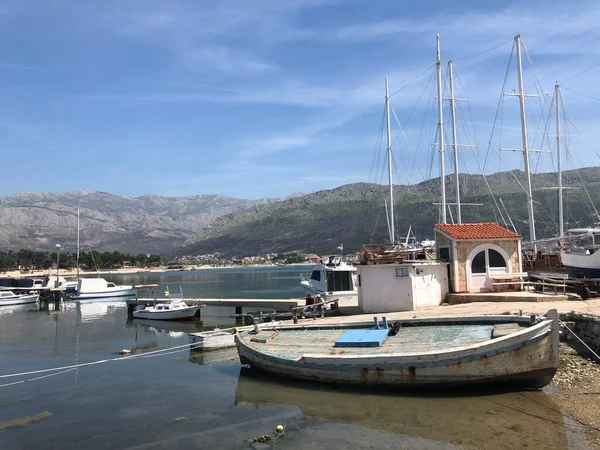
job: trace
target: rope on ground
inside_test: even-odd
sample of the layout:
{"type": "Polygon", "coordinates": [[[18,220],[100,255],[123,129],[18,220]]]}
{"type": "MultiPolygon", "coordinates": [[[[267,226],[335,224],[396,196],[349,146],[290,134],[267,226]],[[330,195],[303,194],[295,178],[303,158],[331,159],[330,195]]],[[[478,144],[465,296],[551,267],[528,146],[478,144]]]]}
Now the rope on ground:
{"type": "Polygon", "coordinates": [[[576,335],[574,331],[569,328],[566,324],[566,323],[559,319],[559,323],[566,329],[582,343],[597,359],[600,363],[600,356],[589,347],[580,337],[576,335]]]}

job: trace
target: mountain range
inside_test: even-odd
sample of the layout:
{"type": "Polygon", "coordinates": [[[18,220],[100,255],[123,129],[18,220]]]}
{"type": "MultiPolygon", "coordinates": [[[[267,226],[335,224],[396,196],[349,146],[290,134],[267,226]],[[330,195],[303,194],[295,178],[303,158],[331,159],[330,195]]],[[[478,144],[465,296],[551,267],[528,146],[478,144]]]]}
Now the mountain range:
{"type": "MultiPolygon", "coordinates": [[[[357,183],[307,194],[297,193],[285,198],[250,200],[214,195],[201,195],[185,197],[166,197],[151,195],[128,197],[84,190],[64,193],[26,193],[0,198],[0,249],[28,248],[51,251],[58,242],[66,251],[75,251],[77,239],[77,207],[80,211],[81,247],[102,250],[117,250],[127,253],[151,253],[166,256],[196,255],[218,252],[225,256],[238,256],[297,251],[333,254],[342,242],[346,251],[357,251],[362,243],[388,242],[387,221],[384,199],[389,195],[389,187],[376,184],[357,183]]],[[[463,222],[495,221],[515,229],[527,239],[528,231],[524,173],[512,170],[487,176],[460,174],[463,222]]],[[[434,225],[439,221],[439,179],[431,179],[415,185],[398,185],[394,187],[397,238],[402,241],[410,229],[418,240],[432,238],[434,225]]],[[[569,226],[591,225],[597,215],[593,206],[600,201],[600,168],[592,167],[563,173],[563,184],[581,189],[566,191],[565,212],[569,226]]],[[[532,174],[538,238],[555,236],[557,232],[557,211],[556,174],[532,174]]],[[[452,202],[454,189],[453,176],[446,179],[448,202],[452,202]]],[[[455,206],[449,206],[448,222],[455,220],[455,206]]]]}

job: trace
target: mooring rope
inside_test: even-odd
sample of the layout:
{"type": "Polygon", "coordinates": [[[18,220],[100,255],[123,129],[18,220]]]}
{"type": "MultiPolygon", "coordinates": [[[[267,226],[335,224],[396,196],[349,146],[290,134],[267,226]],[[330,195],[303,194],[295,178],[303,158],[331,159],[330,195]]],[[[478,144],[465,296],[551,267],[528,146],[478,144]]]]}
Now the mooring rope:
{"type": "MultiPolygon", "coordinates": [[[[52,372],[63,371],[59,373],[63,373],[68,371],[77,369],[83,367],[102,364],[112,362],[134,359],[142,357],[160,356],[169,354],[186,349],[196,344],[188,344],[157,350],[113,358],[106,359],[84,363],[58,367],[18,373],[0,375],[0,379],[24,376],[52,372]]],[[[8,384],[13,384],[40,379],[46,377],[39,377],[8,384]]],[[[57,375],[58,373],[54,373],[51,375],[57,375]]],[[[0,387],[7,386],[5,385],[0,385],[0,387]]]]}
{"type": "Polygon", "coordinates": [[[597,359],[600,363],[600,356],[595,352],[572,330],[566,325],[566,323],[559,319],[559,323],[566,329],[582,343],[597,359]]]}

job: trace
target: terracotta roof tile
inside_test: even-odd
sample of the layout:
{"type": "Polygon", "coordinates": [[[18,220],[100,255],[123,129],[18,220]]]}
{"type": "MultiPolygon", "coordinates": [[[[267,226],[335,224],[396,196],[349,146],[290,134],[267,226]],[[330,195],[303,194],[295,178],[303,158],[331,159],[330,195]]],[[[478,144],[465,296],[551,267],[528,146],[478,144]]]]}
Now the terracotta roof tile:
{"type": "Polygon", "coordinates": [[[436,224],[436,228],[453,238],[458,240],[479,239],[520,239],[522,236],[507,229],[494,222],[487,222],[485,223],[448,224],[436,224]]]}

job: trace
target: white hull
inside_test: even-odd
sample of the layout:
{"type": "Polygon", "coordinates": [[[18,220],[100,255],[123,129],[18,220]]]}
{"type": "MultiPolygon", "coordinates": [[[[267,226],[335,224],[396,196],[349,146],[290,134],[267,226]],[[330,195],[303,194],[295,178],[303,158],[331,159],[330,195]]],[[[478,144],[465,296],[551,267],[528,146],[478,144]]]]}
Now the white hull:
{"type": "Polygon", "coordinates": [[[18,305],[25,304],[35,303],[38,301],[39,295],[35,294],[36,295],[24,295],[0,299],[0,306],[18,305]]]}
{"type": "Polygon", "coordinates": [[[320,295],[324,301],[330,301],[337,300],[340,307],[358,307],[358,292],[354,291],[324,292],[317,287],[311,284],[307,281],[301,281],[301,285],[304,290],[304,295],[320,295]]]}
{"type": "Polygon", "coordinates": [[[137,295],[136,289],[130,288],[125,289],[117,289],[93,292],[76,293],[68,297],[74,300],[89,299],[101,298],[124,297],[134,296],[137,295]]]}
{"type": "Polygon", "coordinates": [[[194,317],[200,308],[200,306],[190,306],[192,307],[181,308],[173,310],[156,310],[153,308],[144,309],[133,311],[133,317],[138,319],[157,320],[181,320],[190,319],[194,317]]]}
{"type": "Polygon", "coordinates": [[[597,251],[591,255],[587,254],[579,253],[571,253],[562,251],[561,254],[561,261],[564,266],[569,268],[592,269],[600,269],[600,251],[597,251]]]}

